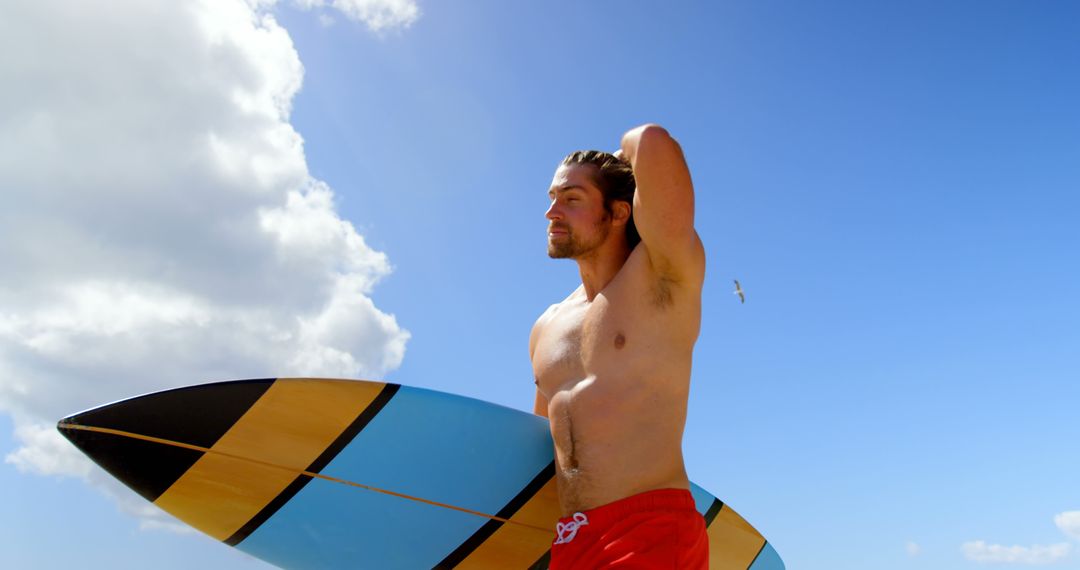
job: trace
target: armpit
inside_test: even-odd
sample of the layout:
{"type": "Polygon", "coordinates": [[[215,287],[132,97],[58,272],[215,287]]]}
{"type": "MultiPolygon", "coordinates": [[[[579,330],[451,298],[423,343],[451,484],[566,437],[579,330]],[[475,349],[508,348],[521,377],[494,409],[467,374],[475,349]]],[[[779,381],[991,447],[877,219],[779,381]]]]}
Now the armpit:
{"type": "Polygon", "coordinates": [[[654,306],[661,309],[665,309],[673,304],[673,300],[672,289],[675,285],[675,281],[669,277],[661,275],[656,279],[651,288],[651,301],[654,306]]]}

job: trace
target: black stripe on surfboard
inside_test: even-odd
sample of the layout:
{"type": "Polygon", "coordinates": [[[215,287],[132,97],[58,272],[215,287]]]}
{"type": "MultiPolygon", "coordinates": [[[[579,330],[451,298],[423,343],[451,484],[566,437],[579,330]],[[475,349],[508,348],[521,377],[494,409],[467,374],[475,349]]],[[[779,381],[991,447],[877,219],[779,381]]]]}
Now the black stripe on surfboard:
{"type": "Polygon", "coordinates": [[[714,497],[714,500],[704,515],[705,523],[706,527],[709,527],[713,522],[725,504],[720,500],[714,497]]]}
{"type": "MultiPolygon", "coordinates": [[[[132,398],[86,411],[61,420],[60,425],[71,424],[113,429],[210,448],[242,417],[273,383],[275,379],[256,379],[206,384],[170,390],[132,398]]],[[[112,434],[59,427],[59,431],[92,460],[126,485],[153,503],[204,454],[199,451],[155,443],[112,434]]]]}
{"type": "MultiPolygon", "coordinates": [[[[336,457],[366,426],[385,406],[400,388],[400,385],[388,383],[365,409],[357,417],[308,467],[305,471],[312,473],[318,473],[336,457]]],[[[236,546],[256,530],[305,487],[312,477],[308,475],[298,475],[288,486],[231,536],[223,541],[230,546],[236,546]]]]}
{"type": "Polygon", "coordinates": [[[754,558],[747,566],[747,570],[753,567],[753,566],[764,551],[768,545],[768,541],[765,541],[754,558]]]}
{"type": "MultiPolygon", "coordinates": [[[[503,525],[503,521],[495,519],[490,519],[471,536],[439,563],[434,568],[439,569],[446,569],[453,568],[459,564],[481,545],[503,525]]],[[[523,506],[546,484],[554,477],[555,468],[553,460],[539,473],[511,500],[495,515],[502,519],[509,519],[523,506]]]]}

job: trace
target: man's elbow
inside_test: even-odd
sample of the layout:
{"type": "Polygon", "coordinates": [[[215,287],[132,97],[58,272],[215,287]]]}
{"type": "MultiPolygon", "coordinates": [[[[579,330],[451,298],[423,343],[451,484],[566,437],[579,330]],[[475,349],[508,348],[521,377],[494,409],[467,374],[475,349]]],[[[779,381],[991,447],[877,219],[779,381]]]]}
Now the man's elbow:
{"type": "Polygon", "coordinates": [[[662,126],[652,123],[647,123],[632,129],[626,132],[621,142],[622,155],[637,169],[637,158],[644,152],[651,155],[659,153],[663,155],[664,149],[677,148],[677,143],[662,126]]]}
{"type": "Polygon", "coordinates": [[[640,131],[640,139],[643,141],[649,139],[660,139],[667,140],[672,138],[669,132],[663,127],[657,124],[649,123],[639,127],[640,131]]]}
{"type": "Polygon", "coordinates": [[[681,149],[677,140],[673,138],[667,130],[659,125],[653,124],[647,124],[638,128],[634,147],[635,157],[646,155],[656,157],[681,157],[681,149]]]}
{"type": "Polygon", "coordinates": [[[652,123],[648,123],[633,129],[626,134],[632,138],[633,145],[636,149],[657,144],[669,144],[674,140],[666,129],[657,124],[652,123]]]}

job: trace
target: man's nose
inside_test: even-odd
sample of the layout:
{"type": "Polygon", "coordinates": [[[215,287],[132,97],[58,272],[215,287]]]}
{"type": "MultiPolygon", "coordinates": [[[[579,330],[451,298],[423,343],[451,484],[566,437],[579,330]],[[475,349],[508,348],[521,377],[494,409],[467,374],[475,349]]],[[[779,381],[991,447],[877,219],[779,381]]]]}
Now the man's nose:
{"type": "Polygon", "coordinates": [[[544,216],[549,220],[561,219],[562,215],[561,211],[558,207],[557,201],[553,201],[544,216]]]}

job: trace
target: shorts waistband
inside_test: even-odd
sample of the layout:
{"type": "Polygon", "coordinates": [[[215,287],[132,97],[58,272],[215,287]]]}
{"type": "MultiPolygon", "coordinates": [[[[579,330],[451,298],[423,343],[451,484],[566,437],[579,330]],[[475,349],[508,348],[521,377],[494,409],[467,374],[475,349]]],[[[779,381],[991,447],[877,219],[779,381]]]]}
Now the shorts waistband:
{"type": "MultiPolygon", "coordinates": [[[[621,519],[630,514],[654,511],[690,511],[697,513],[696,504],[689,490],[682,489],[658,489],[631,496],[591,509],[574,514],[584,514],[590,524],[603,526],[621,519]]],[[[568,524],[576,518],[572,515],[560,519],[561,523],[568,524]]]]}

